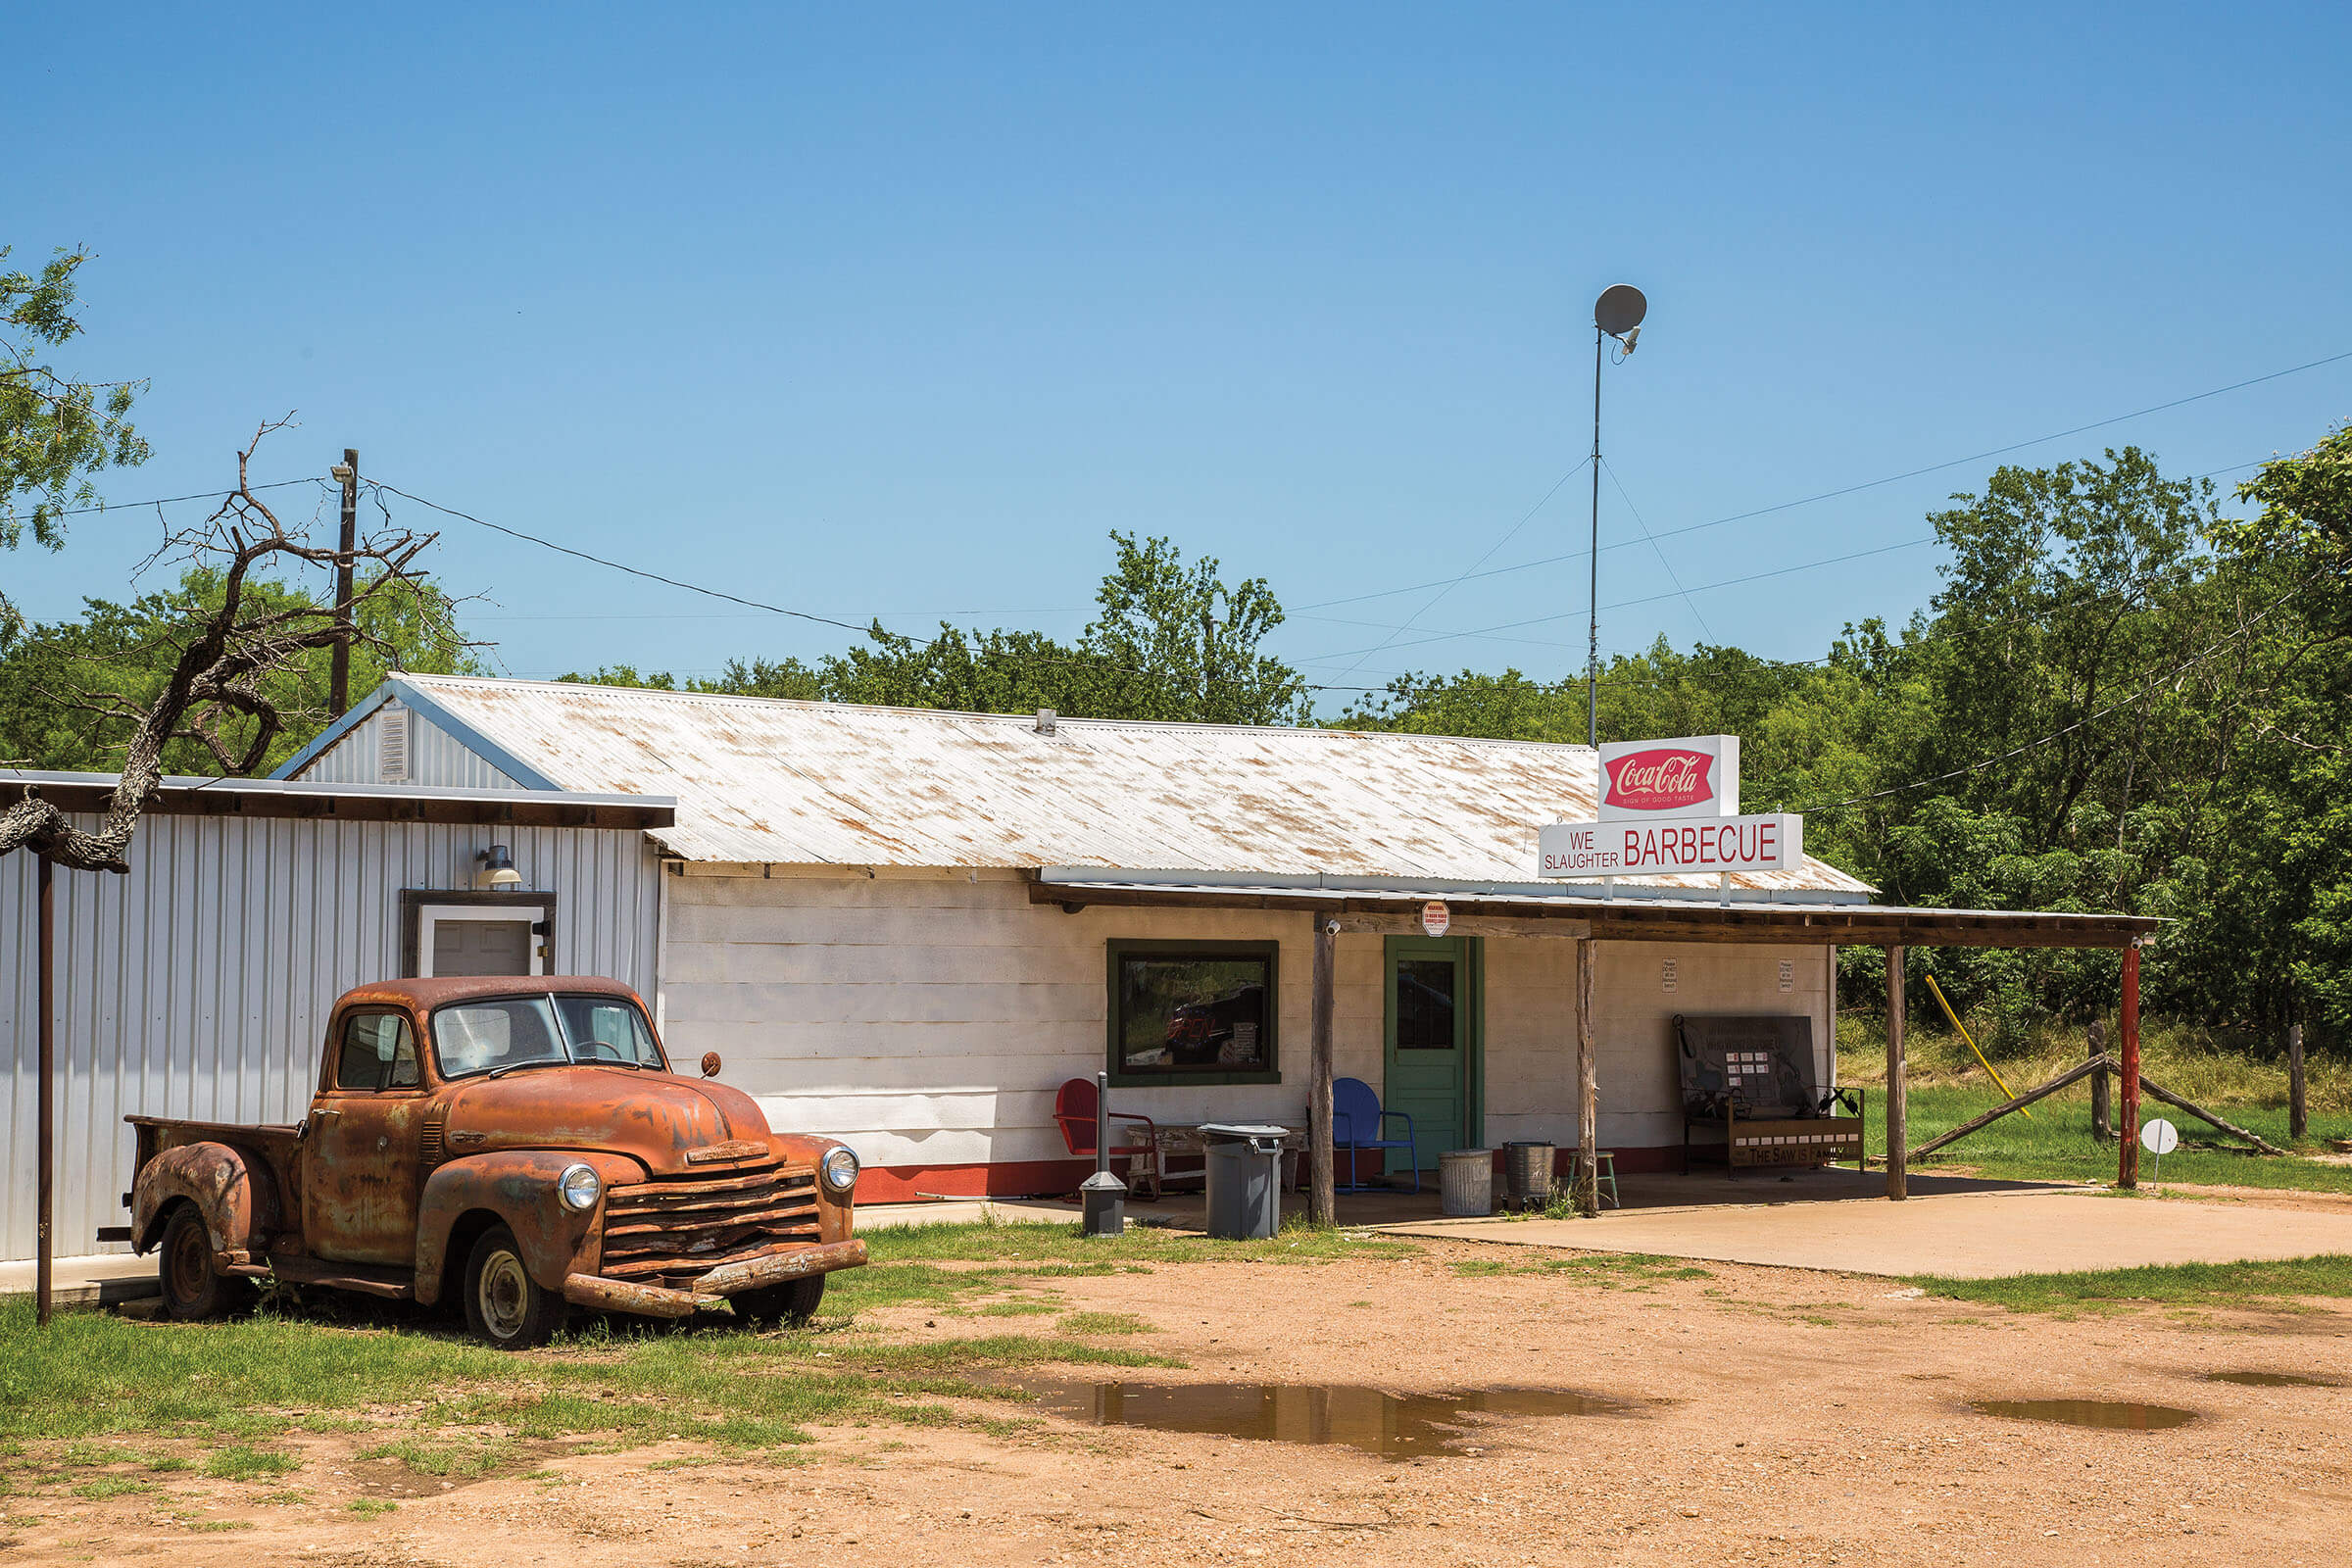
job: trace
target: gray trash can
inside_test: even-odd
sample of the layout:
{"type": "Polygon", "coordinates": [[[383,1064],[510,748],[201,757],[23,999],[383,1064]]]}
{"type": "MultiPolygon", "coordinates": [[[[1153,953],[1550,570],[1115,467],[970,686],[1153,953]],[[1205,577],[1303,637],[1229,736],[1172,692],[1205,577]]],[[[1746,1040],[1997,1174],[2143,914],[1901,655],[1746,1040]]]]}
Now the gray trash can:
{"type": "Polygon", "coordinates": [[[1488,1148],[1446,1152],[1440,1155],[1442,1213],[1451,1217],[1487,1216],[1493,1214],[1493,1151],[1488,1148]]]}
{"type": "Polygon", "coordinates": [[[1511,1142],[1504,1145],[1508,1200],[1515,1207],[1523,1209],[1542,1208],[1548,1203],[1554,1193],[1555,1146],[1544,1141],[1525,1140],[1511,1142]]]}
{"type": "Polygon", "coordinates": [[[1205,1148],[1206,1233],[1212,1238],[1241,1240],[1272,1238],[1280,1229],[1280,1164],[1285,1128],[1268,1125],[1206,1124],[1199,1128],[1205,1148]]]}

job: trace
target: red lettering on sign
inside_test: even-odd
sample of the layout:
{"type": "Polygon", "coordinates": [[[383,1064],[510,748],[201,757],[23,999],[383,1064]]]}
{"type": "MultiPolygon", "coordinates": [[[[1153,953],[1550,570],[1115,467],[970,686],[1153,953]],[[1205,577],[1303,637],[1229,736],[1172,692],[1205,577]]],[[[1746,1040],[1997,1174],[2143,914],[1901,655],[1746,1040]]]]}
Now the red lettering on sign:
{"type": "Polygon", "coordinates": [[[1615,759],[1610,764],[1602,805],[1623,808],[1661,811],[1684,809],[1715,799],[1715,790],[1710,774],[1715,759],[1707,754],[1669,748],[1657,748],[1615,759]]]}

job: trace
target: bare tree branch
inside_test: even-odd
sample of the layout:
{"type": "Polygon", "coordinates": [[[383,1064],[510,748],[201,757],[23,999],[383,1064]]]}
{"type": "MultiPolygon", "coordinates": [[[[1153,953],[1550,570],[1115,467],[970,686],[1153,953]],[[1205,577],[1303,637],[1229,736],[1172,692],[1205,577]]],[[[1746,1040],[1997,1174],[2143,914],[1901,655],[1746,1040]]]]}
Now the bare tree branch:
{"type": "Polygon", "coordinates": [[[119,782],[94,832],[78,828],[31,786],[0,814],[0,855],[27,847],[72,869],[128,871],[126,853],[140,816],[162,790],[164,749],[174,740],[202,746],[228,775],[258,768],[285,727],[313,715],[285,710],[263,689],[266,678],[297,662],[307,652],[344,642],[389,650],[362,628],[361,607],[413,576],[412,564],[438,536],[383,527],[357,541],[348,559],[356,566],[351,615],[342,619],[331,605],[271,605],[266,597],[247,603],[247,589],[264,567],[284,561],[330,568],[346,560],[339,549],[314,544],[304,531],[289,531],[251,486],[250,462],[261,442],[291,419],[265,421],[238,458],[238,487],[204,523],[168,535],[140,571],[169,556],[219,571],[222,603],[191,616],[178,630],[176,658],[162,693],[143,708],[118,693],[76,693],[74,705],[91,712],[138,718],[124,751],[119,782]],[[240,741],[235,730],[243,722],[252,728],[240,741]]]}

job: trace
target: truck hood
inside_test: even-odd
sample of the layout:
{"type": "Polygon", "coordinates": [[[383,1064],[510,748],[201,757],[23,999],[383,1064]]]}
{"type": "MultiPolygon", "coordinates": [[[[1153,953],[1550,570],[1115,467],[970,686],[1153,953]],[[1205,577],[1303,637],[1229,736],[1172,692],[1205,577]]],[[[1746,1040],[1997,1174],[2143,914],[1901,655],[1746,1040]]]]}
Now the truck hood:
{"type": "Polygon", "coordinates": [[[466,1081],[450,1088],[444,1140],[451,1158],[495,1150],[574,1148],[629,1155],[658,1175],[685,1174],[687,1152],[738,1141],[769,1145],[771,1132],[757,1102],[737,1089],[672,1074],[612,1066],[572,1065],[522,1069],[499,1078],[466,1081]]]}

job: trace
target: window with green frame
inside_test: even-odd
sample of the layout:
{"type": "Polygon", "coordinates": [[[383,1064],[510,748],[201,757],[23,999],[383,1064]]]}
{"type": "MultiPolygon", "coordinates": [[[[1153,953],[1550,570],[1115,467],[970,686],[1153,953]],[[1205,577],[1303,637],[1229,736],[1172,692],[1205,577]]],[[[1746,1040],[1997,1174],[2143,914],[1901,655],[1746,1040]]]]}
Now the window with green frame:
{"type": "Polygon", "coordinates": [[[1187,942],[1115,940],[1108,943],[1108,1067],[1114,1085],[1280,1083],[1277,1025],[1279,944],[1271,941],[1187,942]]]}

